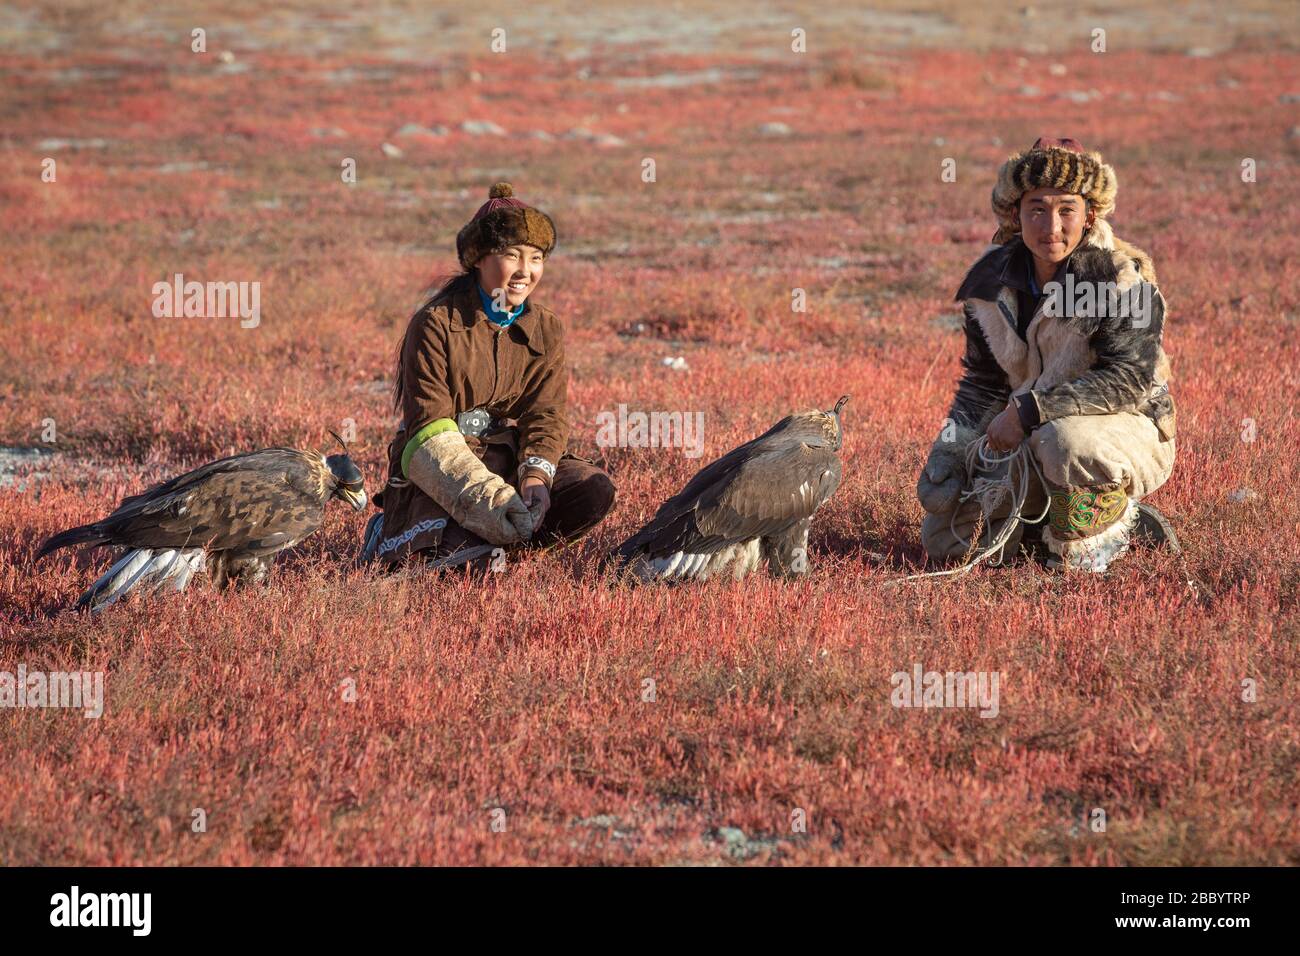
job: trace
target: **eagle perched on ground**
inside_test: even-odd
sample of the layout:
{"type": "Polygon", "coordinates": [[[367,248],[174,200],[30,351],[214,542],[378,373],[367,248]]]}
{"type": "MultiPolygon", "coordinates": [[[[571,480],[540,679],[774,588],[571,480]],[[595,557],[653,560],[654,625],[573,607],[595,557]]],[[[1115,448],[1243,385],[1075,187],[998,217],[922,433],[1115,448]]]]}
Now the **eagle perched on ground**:
{"type": "Polygon", "coordinates": [[[276,554],[295,545],[319,528],[327,501],[336,496],[361,511],[368,504],[362,474],[347,454],[330,455],[284,447],[274,447],[216,460],[124,500],[114,512],[102,520],[62,532],[48,539],[37,552],[37,560],[58,549],[79,544],[121,546],[129,550],[78,600],[78,605],[98,612],[133,591],[183,590],[194,574],[207,572],[217,585],[263,581],[276,554]]]}
{"type": "Polygon", "coordinates": [[[812,514],[835,492],[843,473],[838,453],[842,446],[841,410],[849,398],[844,395],[831,411],[815,411],[788,416],[763,434],[701,469],[680,492],[665,502],[646,526],[618,546],[611,554],[622,574],[643,582],[701,580],[728,572],[737,581],[764,562],[773,575],[786,576],[807,571],[807,544],[812,514]]]}

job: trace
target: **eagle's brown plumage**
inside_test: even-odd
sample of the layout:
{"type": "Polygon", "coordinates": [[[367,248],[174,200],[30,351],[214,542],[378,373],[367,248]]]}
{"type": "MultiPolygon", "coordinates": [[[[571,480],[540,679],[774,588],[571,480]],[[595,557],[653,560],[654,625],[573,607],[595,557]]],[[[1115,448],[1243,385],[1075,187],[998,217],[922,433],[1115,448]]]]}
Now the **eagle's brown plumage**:
{"type": "Polygon", "coordinates": [[[703,579],[725,572],[739,579],[765,561],[771,573],[785,575],[807,570],[807,541],[812,515],[836,490],[843,470],[837,454],[843,442],[839,412],[848,399],[845,395],[832,410],[789,415],[764,434],[739,447],[699,471],[678,494],[667,500],[648,524],[616,548],[612,555],[624,572],[642,581],[703,579]]]}
{"type": "Polygon", "coordinates": [[[92,604],[97,609],[144,585],[184,587],[193,572],[207,569],[220,587],[232,580],[261,580],[276,554],[299,543],[319,527],[329,498],[341,497],[361,510],[367,501],[360,472],[347,455],[324,456],[317,452],[275,447],[220,459],[127,498],[105,519],[54,535],[38,550],[37,559],[60,548],[79,544],[123,546],[129,552],[81,598],[80,605],[92,604]]]}

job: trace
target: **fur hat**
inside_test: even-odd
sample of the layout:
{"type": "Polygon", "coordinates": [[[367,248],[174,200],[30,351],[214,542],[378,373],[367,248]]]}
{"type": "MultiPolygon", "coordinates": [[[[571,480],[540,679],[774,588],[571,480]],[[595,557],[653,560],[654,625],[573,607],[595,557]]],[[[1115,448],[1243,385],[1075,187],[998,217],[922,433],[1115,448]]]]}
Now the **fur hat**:
{"type": "Polygon", "coordinates": [[[1040,137],[1029,150],[1011,156],[1000,168],[997,182],[992,192],[992,207],[1000,225],[993,241],[999,244],[1007,242],[1021,231],[1014,214],[1025,192],[1045,186],[1058,188],[1083,197],[1098,220],[1103,220],[1114,210],[1117,182],[1114,169],[1103,161],[1100,153],[1086,152],[1076,140],[1070,138],[1054,139],[1040,137]]]}
{"type": "Polygon", "coordinates": [[[469,270],[484,256],[511,245],[526,244],[540,248],[544,255],[549,255],[556,245],[556,231],[553,221],[544,212],[528,206],[514,196],[511,184],[501,181],[491,187],[488,201],[481,206],[473,218],[458,233],[456,242],[458,257],[463,268],[469,270]]]}

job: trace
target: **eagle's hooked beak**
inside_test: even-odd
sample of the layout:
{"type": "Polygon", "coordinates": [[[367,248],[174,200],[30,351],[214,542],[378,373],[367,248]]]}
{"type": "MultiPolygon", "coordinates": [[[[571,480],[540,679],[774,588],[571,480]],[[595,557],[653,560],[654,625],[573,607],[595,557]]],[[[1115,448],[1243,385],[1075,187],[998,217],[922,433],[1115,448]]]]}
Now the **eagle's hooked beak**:
{"type": "Polygon", "coordinates": [[[365,509],[368,502],[368,498],[364,488],[358,489],[355,493],[345,487],[340,489],[341,495],[353,506],[356,511],[361,511],[365,509]]]}

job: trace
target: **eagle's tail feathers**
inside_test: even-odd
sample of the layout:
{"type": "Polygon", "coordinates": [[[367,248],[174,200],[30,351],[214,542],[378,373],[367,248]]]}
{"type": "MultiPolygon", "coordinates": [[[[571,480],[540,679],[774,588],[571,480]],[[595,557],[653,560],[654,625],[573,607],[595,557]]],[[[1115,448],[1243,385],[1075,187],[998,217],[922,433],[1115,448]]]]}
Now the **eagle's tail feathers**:
{"type": "Polygon", "coordinates": [[[666,579],[671,579],[680,570],[684,577],[694,556],[679,550],[671,555],[652,561],[651,564],[656,576],[666,579]]]}
{"type": "Polygon", "coordinates": [[[153,594],[168,590],[179,593],[187,586],[194,573],[203,571],[205,567],[205,551],[201,548],[182,548],[172,552],[173,556],[158,568],[151,578],[153,582],[148,593],[153,594]]]}
{"type": "Polygon", "coordinates": [[[151,595],[169,588],[175,592],[184,589],[195,572],[204,570],[205,554],[202,548],[192,549],[136,549],[128,552],[81,596],[77,607],[90,607],[93,614],[102,611],[133,591],[151,595]]]}
{"type": "Polygon", "coordinates": [[[176,549],[164,549],[156,554],[135,587],[142,593],[152,595],[162,590],[169,580],[179,573],[184,563],[181,557],[181,552],[176,549]]]}
{"type": "Polygon", "coordinates": [[[90,607],[92,611],[96,612],[115,602],[133,586],[140,573],[152,558],[153,552],[149,549],[133,549],[128,551],[79,598],[77,608],[90,607]]]}
{"type": "Polygon", "coordinates": [[[171,589],[177,592],[182,591],[188,584],[194,573],[203,571],[205,567],[205,551],[200,548],[179,551],[180,565],[169,577],[171,589]]]}

